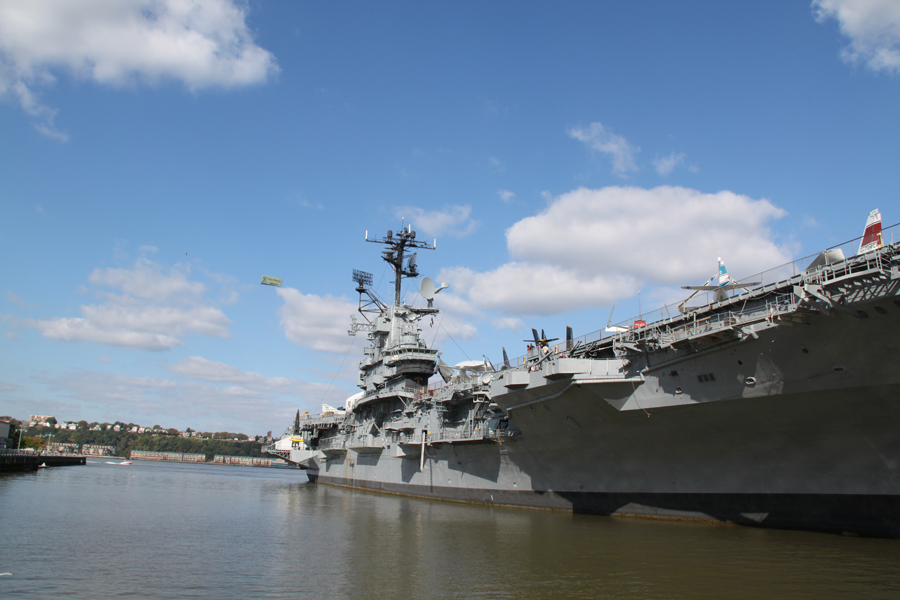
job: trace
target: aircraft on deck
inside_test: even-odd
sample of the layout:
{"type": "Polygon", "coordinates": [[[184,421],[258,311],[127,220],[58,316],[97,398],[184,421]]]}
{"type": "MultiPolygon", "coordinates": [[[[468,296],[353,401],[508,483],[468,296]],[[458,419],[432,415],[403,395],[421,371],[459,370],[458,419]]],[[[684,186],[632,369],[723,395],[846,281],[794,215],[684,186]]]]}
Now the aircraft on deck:
{"type": "Polygon", "coordinates": [[[761,284],[758,282],[740,283],[730,277],[724,262],[721,257],[718,257],[718,273],[709,279],[705,284],[698,286],[681,286],[683,289],[696,291],[689,298],[679,305],[680,308],[699,291],[711,291],[715,292],[714,298],[716,302],[723,301],[728,298],[728,293],[736,289],[743,289],[755,286],[761,284]],[[718,281],[714,284],[712,282],[718,278],[718,281]]]}

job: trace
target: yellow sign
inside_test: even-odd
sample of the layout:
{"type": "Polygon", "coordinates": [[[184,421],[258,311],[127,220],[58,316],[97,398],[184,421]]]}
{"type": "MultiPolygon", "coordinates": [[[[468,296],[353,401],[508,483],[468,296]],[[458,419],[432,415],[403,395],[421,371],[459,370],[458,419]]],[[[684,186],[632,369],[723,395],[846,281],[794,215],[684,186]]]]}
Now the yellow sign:
{"type": "Polygon", "coordinates": [[[263,275],[262,279],[261,284],[266,285],[281,287],[282,279],[263,275]]]}

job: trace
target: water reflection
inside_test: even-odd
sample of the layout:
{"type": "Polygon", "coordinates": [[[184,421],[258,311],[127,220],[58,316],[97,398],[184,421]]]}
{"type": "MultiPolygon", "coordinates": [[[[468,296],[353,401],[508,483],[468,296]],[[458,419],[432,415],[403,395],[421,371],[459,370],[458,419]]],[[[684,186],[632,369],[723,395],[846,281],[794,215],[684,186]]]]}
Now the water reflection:
{"type": "Polygon", "coordinates": [[[0,553],[0,571],[14,574],[0,579],[0,597],[40,597],[269,598],[673,598],[844,597],[895,598],[900,592],[900,541],[757,529],[729,525],[586,516],[544,511],[476,506],[377,494],[301,482],[301,473],[223,466],[138,463],[133,468],[99,465],[47,470],[35,474],[0,476],[0,533],[16,550],[0,553]]]}

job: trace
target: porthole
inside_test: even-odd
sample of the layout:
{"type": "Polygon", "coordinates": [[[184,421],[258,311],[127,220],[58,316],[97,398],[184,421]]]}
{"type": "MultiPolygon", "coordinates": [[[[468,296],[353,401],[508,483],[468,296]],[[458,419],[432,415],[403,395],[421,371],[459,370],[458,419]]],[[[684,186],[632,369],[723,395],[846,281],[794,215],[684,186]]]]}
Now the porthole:
{"type": "Polygon", "coordinates": [[[675,390],[675,394],[678,395],[682,394],[682,388],[678,387],[676,387],[675,390]]]}
{"type": "Polygon", "coordinates": [[[845,368],[841,366],[835,366],[834,368],[833,366],[833,371],[837,373],[841,373],[845,372],[845,368]]]}
{"type": "Polygon", "coordinates": [[[880,306],[875,306],[873,307],[876,312],[883,315],[887,313],[886,309],[880,306]]]}
{"type": "Polygon", "coordinates": [[[805,354],[809,354],[809,350],[806,348],[802,348],[801,351],[805,354]]]}
{"type": "Polygon", "coordinates": [[[738,365],[742,365],[743,364],[741,360],[739,360],[737,361],[738,365]]]}
{"type": "Polygon", "coordinates": [[[857,310],[857,314],[858,314],[860,318],[868,318],[869,314],[862,310],[857,310]]]}
{"type": "Polygon", "coordinates": [[[751,386],[752,386],[756,384],[756,380],[754,377],[750,376],[745,379],[745,381],[746,385],[751,386]]]}

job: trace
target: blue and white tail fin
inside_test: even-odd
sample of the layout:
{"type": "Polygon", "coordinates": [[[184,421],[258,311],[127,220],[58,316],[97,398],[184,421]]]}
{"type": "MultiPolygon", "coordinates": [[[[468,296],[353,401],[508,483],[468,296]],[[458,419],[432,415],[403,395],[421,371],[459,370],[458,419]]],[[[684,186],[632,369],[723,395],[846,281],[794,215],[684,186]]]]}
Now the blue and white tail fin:
{"type": "Polygon", "coordinates": [[[721,286],[726,285],[732,281],[728,273],[724,262],[721,257],[718,257],[718,285],[721,286]]]}
{"type": "Polygon", "coordinates": [[[866,223],[864,234],[861,240],[858,255],[883,247],[883,241],[881,227],[881,215],[879,209],[875,209],[869,213],[866,223]]]}

